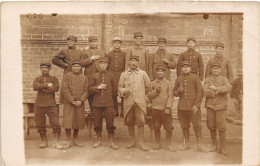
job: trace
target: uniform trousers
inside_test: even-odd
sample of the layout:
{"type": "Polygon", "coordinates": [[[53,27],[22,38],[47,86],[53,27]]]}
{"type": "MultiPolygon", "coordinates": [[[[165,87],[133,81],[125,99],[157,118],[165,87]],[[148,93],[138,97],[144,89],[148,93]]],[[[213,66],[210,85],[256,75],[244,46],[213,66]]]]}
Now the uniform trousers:
{"type": "Polygon", "coordinates": [[[61,131],[61,127],[59,123],[59,112],[57,106],[43,107],[36,106],[35,109],[35,120],[38,133],[43,134],[47,132],[46,127],[46,114],[49,118],[50,125],[53,130],[53,133],[60,133],[61,131]]]}
{"type": "Polygon", "coordinates": [[[163,124],[164,130],[165,130],[169,132],[172,132],[174,128],[172,124],[172,120],[173,121],[171,113],[167,114],[166,115],[164,110],[152,109],[152,111],[153,125],[155,130],[159,130],[163,124]]]}
{"type": "Polygon", "coordinates": [[[201,112],[200,107],[198,111],[198,112],[194,114],[192,110],[178,110],[178,118],[182,129],[184,130],[188,130],[190,127],[190,122],[191,122],[195,131],[201,129],[201,112]]]}
{"type": "Polygon", "coordinates": [[[226,130],[226,109],[218,110],[214,110],[211,108],[207,108],[207,125],[210,130],[216,130],[216,129],[220,131],[222,131],[226,130]]]}
{"type": "Polygon", "coordinates": [[[145,122],[145,114],[143,110],[135,103],[134,105],[133,103],[133,105],[129,111],[126,116],[125,123],[128,126],[132,126],[136,125],[141,127],[144,126],[145,122]]]}

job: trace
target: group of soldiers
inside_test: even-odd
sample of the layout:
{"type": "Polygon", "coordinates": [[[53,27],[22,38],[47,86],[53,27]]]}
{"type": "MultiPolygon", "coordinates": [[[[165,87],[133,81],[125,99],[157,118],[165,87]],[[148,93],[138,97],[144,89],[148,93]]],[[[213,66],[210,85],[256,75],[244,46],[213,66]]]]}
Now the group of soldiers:
{"type": "Polygon", "coordinates": [[[53,129],[55,140],[54,147],[58,149],[68,148],[74,145],[80,147],[84,146],[78,140],[79,129],[85,129],[85,101],[88,100],[91,112],[94,116],[94,129],[97,135],[97,140],[92,147],[96,148],[102,145],[102,122],[104,117],[106,122],[106,129],[108,133],[110,142],[109,145],[114,150],[119,148],[114,141],[114,116],[124,116],[124,123],[128,128],[130,139],[130,143],[125,147],[132,148],[138,145],[142,151],[146,151],[149,149],[144,142],[144,130],[145,118],[148,106],[153,119],[154,134],[156,141],[153,149],[161,149],[160,129],[162,125],[166,131],[166,149],[170,151],[177,151],[171,144],[173,130],[171,109],[173,105],[173,100],[174,96],[179,98],[177,109],[178,116],[184,140],[178,150],[186,150],[190,148],[189,137],[190,122],[192,122],[196,137],[197,143],[197,150],[201,152],[206,151],[201,144],[201,102],[204,95],[206,98],[205,106],[207,110],[207,123],[212,139],[212,145],[208,151],[216,151],[226,155],[225,140],[226,121],[227,95],[232,90],[231,97],[240,99],[236,101],[241,103],[242,89],[242,84],[238,81],[234,81],[240,83],[234,83],[237,87],[230,88],[233,81],[233,75],[230,61],[223,56],[224,50],[224,46],[221,42],[216,45],[216,55],[208,61],[205,74],[205,80],[202,87],[202,83],[204,76],[204,67],[201,54],[195,50],[196,42],[195,38],[191,37],[187,37],[187,44],[188,50],[180,54],[177,64],[172,55],[166,51],[167,42],[165,37],[158,38],[158,49],[154,54],[149,54],[148,50],[142,45],[143,35],[141,32],[135,32],[133,46],[129,47],[126,52],[121,50],[122,41],[119,37],[115,37],[112,42],[113,50],[105,54],[102,50],[97,47],[97,36],[89,36],[89,49],[82,51],[76,48],[77,38],[72,35],[67,38],[68,43],[66,49],[62,49],[57,55],[53,57],[52,63],[64,70],[61,86],[60,98],[60,102],[64,104],[63,115],[63,127],[65,129],[67,140],[65,145],[61,145],[59,141],[61,130],[59,123],[58,111],[55,100],[55,94],[59,89],[59,82],[57,78],[48,74],[52,65],[48,62],[43,62],[39,65],[43,74],[35,79],[33,85],[34,90],[38,92],[35,104],[35,116],[36,124],[42,140],[39,148],[46,148],[48,145],[46,134],[45,120],[45,113],[49,117],[51,126],[53,129]],[[170,70],[177,68],[177,78],[173,88],[170,80],[170,70]],[[118,108],[118,100],[121,99],[122,106],[122,110],[119,115],[118,108]],[[219,131],[220,146],[216,143],[217,131],[219,131]],[[138,137],[135,136],[135,129],[137,129],[138,137]]]}

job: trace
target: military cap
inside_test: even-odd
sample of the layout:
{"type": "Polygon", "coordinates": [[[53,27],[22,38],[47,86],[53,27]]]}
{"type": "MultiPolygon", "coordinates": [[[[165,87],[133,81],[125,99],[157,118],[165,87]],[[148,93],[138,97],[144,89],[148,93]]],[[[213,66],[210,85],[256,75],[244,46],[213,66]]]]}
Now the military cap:
{"type": "Polygon", "coordinates": [[[134,59],[138,60],[139,62],[139,56],[133,55],[131,55],[129,59],[129,60],[134,59]]]}
{"type": "Polygon", "coordinates": [[[89,43],[90,42],[94,40],[98,40],[97,37],[98,36],[89,36],[88,41],[89,39],[89,43]]]}
{"type": "Polygon", "coordinates": [[[219,42],[219,43],[216,44],[216,48],[219,47],[220,47],[224,48],[224,44],[219,42]]]}
{"type": "Polygon", "coordinates": [[[114,37],[113,40],[113,42],[118,41],[122,42],[122,41],[120,37],[114,37]]]}
{"type": "Polygon", "coordinates": [[[67,39],[67,40],[71,39],[77,42],[77,37],[73,35],[70,35],[67,39]]]}
{"type": "Polygon", "coordinates": [[[212,69],[214,67],[219,67],[220,68],[221,67],[220,63],[216,62],[213,62],[211,65],[212,69]]]}
{"type": "Polygon", "coordinates": [[[77,64],[81,65],[80,61],[73,61],[72,64],[72,66],[76,64],[77,64]]]}
{"type": "Polygon", "coordinates": [[[50,68],[51,67],[51,63],[46,61],[42,61],[44,62],[41,62],[40,67],[43,66],[48,66],[50,68]]]}
{"type": "Polygon", "coordinates": [[[134,38],[137,37],[143,37],[143,36],[142,32],[135,32],[134,34],[134,38]]]}
{"type": "Polygon", "coordinates": [[[195,37],[187,37],[187,42],[191,40],[195,42],[196,42],[196,41],[195,37]]]}
{"type": "Polygon", "coordinates": [[[189,61],[184,61],[181,63],[181,67],[185,65],[191,66],[189,61]]]}
{"type": "Polygon", "coordinates": [[[107,57],[101,57],[99,60],[99,62],[105,62],[109,63],[109,58],[107,57]]]}
{"type": "Polygon", "coordinates": [[[158,40],[158,42],[165,42],[166,44],[166,38],[164,37],[159,37],[158,40]]]}
{"type": "Polygon", "coordinates": [[[156,66],[156,70],[161,69],[165,71],[165,68],[163,64],[159,64],[156,66]]]}

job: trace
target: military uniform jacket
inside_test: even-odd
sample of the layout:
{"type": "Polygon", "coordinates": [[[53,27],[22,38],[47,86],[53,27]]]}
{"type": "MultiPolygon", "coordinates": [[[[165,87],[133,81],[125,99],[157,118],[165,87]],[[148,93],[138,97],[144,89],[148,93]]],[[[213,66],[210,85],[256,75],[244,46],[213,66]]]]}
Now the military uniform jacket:
{"type": "Polygon", "coordinates": [[[129,47],[129,48],[126,53],[125,64],[125,70],[129,69],[128,68],[129,60],[130,56],[139,56],[139,60],[138,67],[139,68],[142,70],[143,70],[148,73],[148,69],[149,53],[147,49],[146,49],[142,46],[137,46],[136,45],[129,47]]]}
{"type": "Polygon", "coordinates": [[[138,68],[135,70],[133,70],[129,69],[121,74],[119,82],[118,87],[119,94],[122,94],[122,92],[125,88],[126,89],[130,90],[130,92],[124,99],[123,106],[125,113],[124,115],[126,116],[129,111],[134,104],[135,102],[146,114],[146,91],[150,82],[150,80],[146,72],[138,68]]]}
{"type": "Polygon", "coordinates": [[[204,95],[206,98],[205,106],[206,108],[210,108],[214,110],[221,110],[227,108],[227,97],[226,95],[230,92],[231,88],[231,86],[229,82],[226,77],[220,76],[219,76],[216,78],[213,77],[213,76],[209,76],[211,77],[206,78],[204,82],[203,89],[204,95]],[[210,84],[211,85],[217,87],[217,94],[216,91],[209,89],[210,84]]]}
{"type": "Polygon", "coordinates": [[[227,78],[228,78],[229,81],[232,85],[233,81],[233,73],[231,63],[227,58],[223,56],[220,58],[219,58],[215,56],[213,58],[209,59],[208,63],[207,64],[205,78],[209,77],[211,74],[211,67],[212,69],[211,65],[212,63],[217,62],[221,65],[221,75],[227,78]]]}
{"type": "Polygon", "coordinates": [[[94,48],[89,48],[89,49],[84,51],[84,57],[82,61],[81,60],[82,64],[82,67],[85,67],[84,71],[84,75],[88,76],[89,79],[91,79],[91,76],[99,71],[99,59],[91,61],[93,60],[89,59],[94,55],[99,55],[100,57],[104,57],[104,52],[100,49],[96,48],[92,49],[94,48]]]}
{"type": "Polygon", "coordinates": [[[176,107],[180,110],[192,110],[192,108],[195,104],[196,107],[200,107],[203,95],[202,93],[203,91],[201,82],[198,76],[191,73],[187,74],[184,74],[177,78],[175,82],[174,89],[174,96],[179,97],[178,106],[176,107]],[[180,86],[180,84],[183,89],[182,93],[178,91],[178,87],[180,86]]]}
{"type": "Polygon", "coordinates": [[[172,55],[165,50],[160,50],[158,49],[155,53],[149,56],[149,76],[151,80],[154,80],[156,77],[156,66],[159,64],[164,64],[165,69],[165,78],[169,80],[170,80],[170,69],[174,69],[176,67],[176,63],[172,55]],[[167,63],[163,63],[162,59],[166,59],[170,61],[166,64],[167,63]]]}
{"type": "Polygon", "coordinates": [[[36,101],[35,102],[35,106],[43,107],[56,106],[55,93],[56,92],[59,90],[59,82],[57,78],[57,77],[52,76],[48,75],[41,75],[43,76],[36,77],[33,83],[33,88],[35,91],[39,91],[37,93],[36,101]],[[51,83],[54,85],[51,88],[46,84],[51,83]]]}
{"type": "Polygon", "coordinates": [[[232,88],[230,94],[231,98],[236,98],[234,99],[242,100],[243,90],[243,80],[242,78],[238,78],[234,80],[232,88]]]}
{"type": "Polygon", "coordinates": [[[108,71],[114,74],[116,79],[116,83],[118,84],[121,73],[124,72],[125,68],[125,51],[124,53],[121,49],[117,50],[113,49],[115,50],[113,50],[107,54],[106,55],[109,59],[109,66],[108,71]]]}
{"type": "Polygon", "coordinates": [[[107,71],[101,71],[99,72],[94,74],[90,82],[90,86],[89,88],[90,94],[94,96],[92,106],[95,107],[112,107],[113,105],[113,100],[112,96],[116,96],[117,94],[117,86],[115,78],[113,74],[107,71]],[[107,85],[106,89],[104,90],[99,90],[98,87],[101,83],[103,83],[107,85]]]}
{"type": "Polygon", "coordinates": [[[203,80],[204,74],[204,66],[202,57],[200,53],[192,49],[193,50],[188,50],[182,53],[179,58],[177,64],[177,77],[179,77],[180,76],[182,72],[181,71],[181,65],[183,61],[189,61],[191,65],[191,73],[194,74],[198,75],[201,81],[203,80]]]}
{"type": "Polygon", "coordinates": [[[151,102],[151,108],[154,109],[163,110],[166,108],[172,108],[173,100],[173,89],[171,84],[170,81],[165,78],[162,80],[156,79],[150,83],[148,90],[148,94],[147,95],[149,99],[151,102]],[[161,87],[161,92],[159,93],[156,92],[156,89],[158,86],[161,87]]]}
{"type": "Polygon", "coordinates": [[[88,97],[88,78],[81,73],[79,74],[74,74],[71,72],[66,74],[65,74],[62,81],[62,87],[61,89],[64,95],[64,100],[65,98],[64,104],[64,108],[63,112],[64,116],[63,121],[63,126],[64,128],[73,129],[81,129],[85,128],[85,105],[84,103],[88,97]],[[79,100],[83,101],[80,107],[76,107],[76,106],[72,104],[72,101],[79,101],[79,100]]]}
{"type": "Polygon", "coordinates": [[[83,59],[84,55],[84,54],[81,50],[77,49],[75,47],[73,48],[62,49],[57,55],[53,57],[52,62],[59,67],[63,68],[64,70],[64,74],[65,74],[72,71],[72,65],[71,65],[73,61],[79,61],[79,62],[83,59]],[[65,65],[68,64],[68,66],[65,65]]]}

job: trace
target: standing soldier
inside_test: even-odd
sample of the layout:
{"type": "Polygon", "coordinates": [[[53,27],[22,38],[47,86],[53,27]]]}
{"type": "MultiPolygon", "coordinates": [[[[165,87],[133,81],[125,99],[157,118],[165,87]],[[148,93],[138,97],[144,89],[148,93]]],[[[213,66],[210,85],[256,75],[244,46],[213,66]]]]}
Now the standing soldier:
{"type": "Polygon", "coordinates": [[[131,142],[127,147],[127,148],[131,148],[136,146],[135,133],[135,125],[139,126],[138,127],[138,134],[139,142],[138,142],[141,149],[141,150],[146,151],[148,150],[143,141],[144,141],[144,129],[146,109],[146,97],[145,93],[147,88],[150,81],[150,80],[146,72],[138,68],[138,63],[139,57],[137,56],[130,56],[129,65],[130,68],[121,74],[118,87],[120,96],[124,97],[124,101],[123,105],[125,113],[124,117],[125,121],[125,124],[128,126],[129,134],[131,138],[131,142]]]}
{"type": "Polygon", "coordinates": [[[110,147],[113,149],[118,149],[118,147],[114,142],[114,131],[116,127],[114,126],[113,101],[113,97],[116,96],[117,92],[117,86],[115,78],[113,74],[107,71],[107,66],[108,68],[109,61],[108,57],[101,57],[99,61],[100,68],[99,72],[94,74],[91,81],[90,82],[90,86],[89,90],[93,95],[93,105],[92,105],[94,116],[94,130],[96,131],[97,137],[98,140],[95,143],[93,147],[95,148],[99,147],[102,143],[101,142],[102,137],[101,133],[102,131],[102,127],[103,115],[104,115],[106,122],[106,128],[109,135],[110,143],[110,147]]]}
{"type": "MultiPolygon", "coordinates": [[[[113,40],[113,45],[114,49],[106,55],[109,59],[109,66],[108,71],[114,74],[116,79],[116,83],[118,86],[119,79],[122,72],[124,72],[125,66],[125,52],[120,49],[122,42],[122,41],[119,37],[115,37],[113,40]]],[[[120,115],[119,114],[118,109],[118,102],[117,97],[119,96],[115,95],[117,96],[113,96],[114,107],[115,115],[116,116],[120,115]]],[[[121,111],[120,116],[124,117],[123,116],[122,101],[122,99],[121,98],[121,111]]]]}
{"type": "Polygon", "coordinates": [[[160,149],[161,148],[160,135],[160,129],[163,123],[163,126],[166,131],[166,142],[167,150],[172,151],[176,151],[176,149],[171,146],[171,141],[173,128],[172,121],[173,121],[171,113],[171,109],[173,102],[173,93],[172,86],[169,80],[165,79],[165,68],[164,64],[158,64],[156,68],[157,76],[155,80],[151,82],[151,83],[149,87],[147,96],[151,101],[151,105],[153,122],[155,139],[156,139],[156,145],[152,148],[156,149],[160,149]]]}
{"type": "MultiPolygon", "coordinates": [[[[76,61],[80,61],[79,62],[83,59],[84,55],[84,53],[80,51],[82,50],[76,49],[77,37],[76,37],[72,35],[67,38],[68,41],[66,49],[62,49],[56,56],[54,56],[52,60],[53,64],[63,69],[64,69],[64,71],[63,75],[65,75],[67,73],[72,71],[72,62],[76,61]]],[[[60,103],[64,104],[64,99],[63,97],[62,90],[61,88],[60,99],[60,103]]]]}
{"type": "MultiPolygon", "coordinates": [[[[139,58],[139,62],[138,67],[142,70],[144,70],[147,74],[148,72],[148,67],[149,55],[148,50],[144,48],[142,44],[143,38],[143,34],[140,32],[135,32],[134,35],[134,45],[129,48],[126,53],[126,57],[125,60],[126,60],[125,64],[127,64],[129,63],[129,60],[130,56],[138,56],[139,58]]],[[[128,67],[129,66],[125,65],[125,70],[129,69],[128,68],[128,67]]]]}
{"type": "Polygon", "coordinates": [[[233,73],[231,63],[223,54],[224,54],[224,44],[221,43],[217,43],[216,46],[216,54],[213,58],[209,59],[208,63],[207,64],[205,78],[209,77],[212,73],[211,74],[212,65],[210,65],[216,62],[220,64],[221,66],[221,72],[220,74],[228,79],[231,84],[233,83],[233,73]]]}
{"type": "Polygon", "coordinates": [[[238,78],[234,80],[232,88],[230,94],[231,98],[233,98],[233,102],[235,107],[236,114],[236,118],[239,120],[242,120],[243,114],[243,75],[241,70],[239,70],[238,73],[238,78]]]}
{"type": "Polygon", "coordinates": [[[36,77],[33,83],[33,89],[39,92],[37,92],[37,96],[35,104],[35,119],[37,128],[42,140],[42,143],[38,146],[41,148],[46,148],[48,144],[47,142],[46,129],[46,119],[45,115],[46,113],[49,118],[50,124],[53,130],[55,141],[54,147],[58,149],[62,148],[62,147],[59,143],[61,128],[59,124],[59,113],[58,109],[56,105],[55,94],[59,89],[59,82],[57,78],[49,75],[51,64],[47,62],[42,62],[40,65],[40,70],[41,68],[42,75],[38,77],[36,77]]]}
{"type": "Polygon", "coordinates": [[[174,95],[179,98],[177,109],[178,109],[178,117],[183,133],[185,140],[185,141],[180,147],[180,151],[186,150],[190,148],[189,135],[190,122],[192,122],[196,137],[197,143],[197,151],[201,151],[200,152],[204,151],[204,150],[200,143],[201,141],[201,112],[200,107],[202,99],[202,85],[200,79],[197,75],[191,73],[191,66],[189,62],[190,61],[183,61],[181,65],[181,69],[183,74],[176,79],[174,89],[174,95]]]}
{"type": "Polygon", "coordinates": [[[159,64],[163,64],[165,69],[165,78],[168,80],[170,80],[170,69],[174,69],[176,67],[176,63],[174,60],[173,55],[167,52],[166,49],[166,38],[160,37],[162,38],[158,38],[158,50],[154,54],[150,55],[149,59],[149,76],[151,80],[154,80],[156,77],[156,66],[159,64]]]}
{"type": "Polygon", "coordinates": [[[67,138],[67,142],[64,148],[68,148],[72,145],[74,144],[76,146],[82,147],[83,145],[82,144],[78,142],[78,137],[79,129],[84,129],[85,127],[85,105],[84,103],[88,96],[88,81],[87,77],[82,74],[82,69],[81,62],[77,61],[76,61],[72,63],[72,72],[65,74],[62,81],[62,88],[64,96],[65,101],[64,104],[64,113],[63,126],[65,129],[66,134],[67,138]],[[74,129],[73,137],[73,141],[71,141],[71,129],[74,129]]]}
{"type": "Polygon", "coordinates": [[[211,137],[213,146],[210,148],[210,152],[217,151],[218,147],[217,148],[216,134],[216,130],[220,131],[219,132],[220,145],[219,152],[227,156],[227,152],[225,146],[225,141],[226,119],[227,97],[226,95],[230,92],[231,86],[229,82],[226,77],[220,75],[221,71],[221,65],[217,62],[211,64],[211,76],[205,79],[204,86],[203,84],[204,95],[206,98],[205,106],[207,110],[207,125],[210,130],[211,137]]]}
{"type": "MultiPolygon", "coordinates": [[[[82,67],[85,67],[84,71],[84,75],[88,77],[89,80],[91,80],[92,75],[93,75],[99,71],[99,61],[100,57],[104,57],[104,53],[100,48],[99,50],[97,44],[97,40],[98,40],[96,36],[90,36],[89,39],[89,49],[84,52],[85,57],[84,58],[82,61],[82,67]]],[[[92,107],[93,97],[92,95],[89,95],[88,100],[91,111],[92,111],[92,107]]]]}
{"type": "Polygon", "coordinates": [[[183,61],[189,61],[191,68],[191,73],[199,76],[200,80],[203,81],[204,73],[204,66],[202,57],[200,53],[196,51],[195,52],[196,41],[194,37],[189,37],[188,36],[187,41],[188,50],[182,53],[179,58],[177,64],[177,77],[181,76],[181,66],[183,61]]]}

